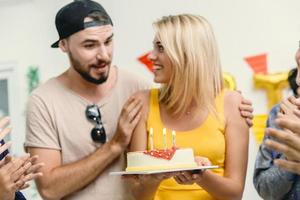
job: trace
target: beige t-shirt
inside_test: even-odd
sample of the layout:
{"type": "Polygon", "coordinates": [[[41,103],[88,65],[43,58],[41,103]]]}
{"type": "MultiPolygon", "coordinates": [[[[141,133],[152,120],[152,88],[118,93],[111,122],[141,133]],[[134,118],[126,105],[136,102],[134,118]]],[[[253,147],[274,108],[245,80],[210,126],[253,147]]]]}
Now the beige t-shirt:
{"type": "MultiPolygon", "coordinates": [[[[90,133],[95,124],[87,119],[85,114],[86,106],[92,104],[86,100],[62,85],[57,79],[53,78],[42,85],[33,92],[30,98],[27,110],[26,129],[26,138],[25,147],[36,147],[60,150],[63,164],[71,163],[79,160],[95,152],[97,148],[101,148],[101,144],[93,142],[90,133]]],[[[97,103],[100,109],[104,126],[108,140],[112,138],[116,130],[118,117],[125,102],[134,92],[151,87],[151,84],[140,77],[117,68],[117,81],[110,94],[104,99],[97,103]]],[[[81,190],[65,198],[69,200],[90,200],[94,199],[109,200],[127,200],[129,192],[125,188],[125,181],[119,176],[108,176],[109,171],[119,171],[124,170],[125,165],[124,160],[124,155],[122,155],[92,182],[81,190]]]]}

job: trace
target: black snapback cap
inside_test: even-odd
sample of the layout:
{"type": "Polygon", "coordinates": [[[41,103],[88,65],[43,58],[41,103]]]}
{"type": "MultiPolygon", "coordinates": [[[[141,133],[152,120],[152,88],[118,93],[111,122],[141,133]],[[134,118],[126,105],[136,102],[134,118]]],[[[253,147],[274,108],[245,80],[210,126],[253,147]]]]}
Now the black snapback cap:
{"type": "Polygon", "coordinates": [[[74,1],[61,8],[56,15],[55,22],[56,26],[59,36],[59,40],[51,45],[52,48],[57,48],[60,40],[66,38],[75,33],[86,28],[94,26],[108,25],[109,24],[113,25],[110,17],[102,6],[98,3],[94,1],[90,0],[74,0],[74,1]],[[100,13],[103,17],[99,20],[88,22],[84,22],[84,19],[90,14],[95,12],[100,13]]]}

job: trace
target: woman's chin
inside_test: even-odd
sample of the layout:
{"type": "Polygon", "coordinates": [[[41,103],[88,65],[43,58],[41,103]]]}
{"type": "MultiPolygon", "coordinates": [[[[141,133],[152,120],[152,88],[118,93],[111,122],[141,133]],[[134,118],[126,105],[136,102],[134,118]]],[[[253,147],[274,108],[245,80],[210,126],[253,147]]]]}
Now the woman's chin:
{"type": "Polygon", "coordinates": [[[154,83],[163,84],[167,83],[168,82],[163,79],[158,77],[154,77],[153,81],[154,83]]]}

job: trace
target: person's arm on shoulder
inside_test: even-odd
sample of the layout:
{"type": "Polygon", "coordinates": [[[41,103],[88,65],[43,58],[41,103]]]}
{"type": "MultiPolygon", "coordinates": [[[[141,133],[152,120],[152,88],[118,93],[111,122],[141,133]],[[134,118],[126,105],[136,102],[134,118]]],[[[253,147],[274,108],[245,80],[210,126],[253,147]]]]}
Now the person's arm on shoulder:
{"type": "MultiPolygon", "coordinates": [[[[288,193],[293,183],[294,176],[293,174],[283,170],[281,170],[273,164],[273,161],[278,158],[283,158],[283,155],[271,150],[271,149],[266,146],[266,141],[272,139],[270,140],[274,140],[269,136],[265,133],[264,138],[259,148],[256,158],[253,178],[253,182],[256,189],[259,195],[263,198],[282,199],[284,195],[288,193]]],[[[270,127],[278,129],[279,127],[276,126],[275,120],[279,111],[281,106],[277,105],[271,109],[267,122],[267,128],[271,128],[270,127]]]]}
{"type": "MultiPolygon", "coordinates": [[[[141,103],[137,100],[131,97],[125,104],[120,115],[116,132],[114,136],[110,141],[106,143],[100,148],[90,155],[80,160],[67,164],[62,164],[62,158],[61,151],[58,149],[36,147],[30,146],[30,143],[27,144],[27,149],[30,154],[39,156],[39,162],[45,163],[45,166],[42,168],[43,176],[37,179],[37,187],[42,197],[47,200],[60,199],[73,193],[85,187],[100,175],[105,168],[113,162],[127,147],[130,141],[132,132],[140,118],[141,103]]],[[[50,121],[49,113],[44,111],[48,110],[44,107],[42,102],[35,101],[33,105],[29,105],[27,120],[27,131],[28,129],[27,137],[32,137],[32,135],[46,134],[42,132],[32,133],[32,130],[47,130],[47,128],[54,131],[50,121]],[[36,120],[45,120],[43,124],[45,126],[47,123],[49,127],[38,128],[35,126],[41,126],[36,120]]]]}

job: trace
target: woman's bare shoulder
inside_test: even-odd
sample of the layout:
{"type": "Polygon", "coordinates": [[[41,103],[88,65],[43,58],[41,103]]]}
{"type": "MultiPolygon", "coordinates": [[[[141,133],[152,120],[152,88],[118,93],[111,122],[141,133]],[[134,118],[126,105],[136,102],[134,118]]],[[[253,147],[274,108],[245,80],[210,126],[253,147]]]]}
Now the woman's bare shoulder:
{"type": "Polygon", "coordinates": [[[150,90],[148,89],[144,90],[141,90],[137,92],[132,95],[133,97],[138,99],[142,101],[142,103],[148,102],[149,100],[150,94],[150,90]]]}
{"type": "Polygon", "coordinates": [[[242,100],[242,96],[239,92],[230,90],[226,90],[224,94],[224,102],[226,106],[224,107],[228,106],[232,105],[232,106],[234,105],[238,107],[242,100]]]}

